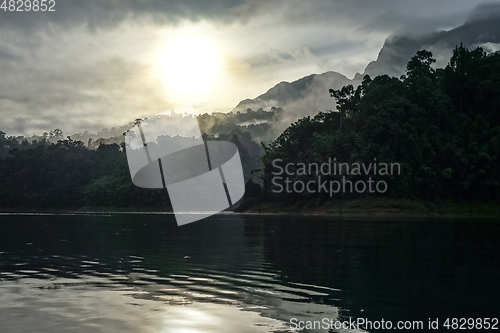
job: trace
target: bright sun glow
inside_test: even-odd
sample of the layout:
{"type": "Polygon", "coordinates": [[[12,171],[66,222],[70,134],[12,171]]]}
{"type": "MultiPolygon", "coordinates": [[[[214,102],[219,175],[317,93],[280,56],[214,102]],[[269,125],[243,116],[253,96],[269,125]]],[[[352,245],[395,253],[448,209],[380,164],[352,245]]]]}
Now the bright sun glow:
{"type": "Polygon", "coordinates": [[[196,36],[183,36],[172,40],[160,51],[159,58],[159,74],[164,82],[169,94],[179,100],[184,99],[185,102],[190,102],[194,99],[198,99],[207,95],[210,91],[211,86],[216,83],[221,71],[221,57],[215,43],[205,38],[196,36]]]}

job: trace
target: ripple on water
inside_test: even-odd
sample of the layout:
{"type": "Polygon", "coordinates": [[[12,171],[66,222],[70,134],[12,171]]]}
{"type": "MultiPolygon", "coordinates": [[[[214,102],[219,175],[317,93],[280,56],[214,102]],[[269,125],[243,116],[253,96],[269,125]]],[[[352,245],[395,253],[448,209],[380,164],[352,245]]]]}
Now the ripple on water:
{"type": "Polygon", "coordinates": [[[39,332],[122,332],[281,332],[289,331],[287,323],[291,317],[315,318],[324,317],[334,318],[338,315],[337,308],[326,305],[309,303],[310,296],[327,296],[338,291],[317,286],[296,284],[285,285],[276,279],[276,273],[261,270],[223,271],[212,269],[197,268],[181,274],[162,274],[161,269],[136,266],[145,259],[135,256],[98,259],[85,256],[71,256],[53,255],[25,258],[25,262],[17,263],[13,254],[11,262],[3,262],[11,271],[0,272],[0,321],[4,332],[15,333],[32,331],[35,326],[39,332]]]}

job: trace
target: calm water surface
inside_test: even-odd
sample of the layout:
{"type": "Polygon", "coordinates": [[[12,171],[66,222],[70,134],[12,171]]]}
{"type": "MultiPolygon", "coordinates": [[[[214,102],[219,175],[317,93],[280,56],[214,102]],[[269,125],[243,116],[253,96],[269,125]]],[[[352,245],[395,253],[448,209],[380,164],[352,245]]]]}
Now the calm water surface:
{"type": "Polygon", "coordinates": [[[468,318],[500,317],[500,279],[500,221],[496,220],[338,220],[322,217],[256,216],[220,215],[179,228],[171,215],[98,215],[0,215],[0,332],[142,332],[147,333],[254,332],[291,332],[290,319],[307,320],[366,318],[370,320],[423,320],[426,324],[429,318],[463,317],[468,318]]]}

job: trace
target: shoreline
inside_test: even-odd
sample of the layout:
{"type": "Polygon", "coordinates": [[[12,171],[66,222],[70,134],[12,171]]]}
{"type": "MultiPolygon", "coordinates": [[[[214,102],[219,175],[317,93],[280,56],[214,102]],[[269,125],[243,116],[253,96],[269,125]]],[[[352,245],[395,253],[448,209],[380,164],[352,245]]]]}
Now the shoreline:
{"type": "MultiPolygon", "coordinates": [[[[438,205],[415,200],[371,197],[356,199],[348,201],[328,201],[321,204],[309,201],[290,203],[271,201],[257,203],[245,209],[237,209],[242,206],[242,201],[232,210],[226,210],[216,214],[229,215],[235,214],[240,215],[289,216],[322,216],[332,218],[360,218],[364,219],[403,218],[421,219],[430,218],[468,218],[473,217],[500,218],[500,204],[493,202],[469,202],[463,203],[449,202],[438,205]]],[[[100,207],[86,206],[80,207],[34,209],[0,208],[0,215],[85,215],[120,214],[138,214],[173,215],[173,210],[163,210],[159,207],[100,207]]]]}
{"type": "Polygon", "coordinates": [[[261,202],[241,211],[245,213],[259,214],[300,215],[337,216],[335,217],[385,218],[396,217],[405,218],[409,217],[420,218],[459,217],[500,217],[500,204],[495,202],[467,202],[463,203],[453,202],[449,202],[438,204],[425,202],[417,200],[400,199],[376,197],[367,197],[344,201],[334,201],[332,200],[322,203],[306,201],[291,203],[286,203],[277,201],[271,202],[261,202]]]}

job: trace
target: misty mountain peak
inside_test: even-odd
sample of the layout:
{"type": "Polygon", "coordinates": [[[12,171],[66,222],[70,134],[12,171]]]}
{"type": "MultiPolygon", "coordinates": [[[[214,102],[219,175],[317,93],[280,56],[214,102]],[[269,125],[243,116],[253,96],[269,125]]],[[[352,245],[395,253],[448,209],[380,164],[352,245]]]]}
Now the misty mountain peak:
{"type": "Polygon", "coordinates": [[[487,4],[481,4],[476,7],[471,13],[464,24],[468,24],[483,21],[494,20],[498,20],[500,17],[500,3],[489,3],[487,4]]]}
{"type": "Polygon", "coordinates": [[[294,114],[298,118],[304,116],[309,115],[321,110],[334,109],[334,104],[328,92],[329,88],[339,89],[343,86],[354,82],[338,72],[331,71],[320,74],[312,74],[292,82],[281,82],[276,85],[263,94],[254,99],[245,99],[238,104],[233,111],[245,112],[248,108],[255,110],[261,108],[282,107],[286,110],[287,114],[294,114]]]}
{"type": "Polygon", "coordinates": [[[387,38],[378,56],[377,60],[369,63],[365,70],[365,74],[372,76],[384,74],[398,77],[405,73],[406,64],[417,51],[424,49],[431,51],[437,60],[436,67],[445,67],[455,47],[461,44],[470,49],[478,47],[484,47],[486,51],[491,52],[496,51],[495,47],[500,41],[500,4],[487,4],[477,6],[464,24],[454,29],[447,31],[440,31],[422,35],[398,35],[387,38]]]}
{"type": "Polygon", "coordinates": [[[405,73],[407,62],[420,50],[425,49],[431,51],[436,59],[436,67],[445,67],[449,60],[455,47],[461,44],[470,49],[481,46],[488,52],[497,51],[500,47],[500,4],[486,4],[477,6],[463,25],[448,31],[438,31],[426,34],[415,34],[395,35],[387,38],[379,53],[377,60],[370,62],[365,69],[364,73],[357,73],[352,81],[342,74],[332,71],[321,74],[312,74],[292,82],[280,82],[265,93],[253,99],[247,99],[240,102],[234,110],[244,112],[249,108],[255,110],[259,108],[282,107],[292,121],[305,116],[313,114],[318,111],[335,110],[335,105],[328,93],[328,89],[339,89],[348,84],[358,85],[365,75],[375,76],[385,74],[392,76],[399,77],[405,73]]]}

